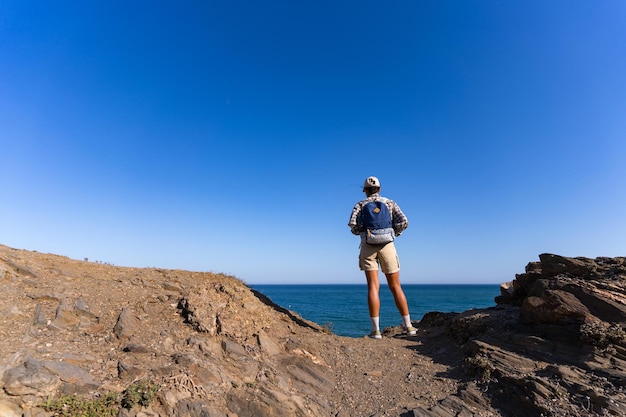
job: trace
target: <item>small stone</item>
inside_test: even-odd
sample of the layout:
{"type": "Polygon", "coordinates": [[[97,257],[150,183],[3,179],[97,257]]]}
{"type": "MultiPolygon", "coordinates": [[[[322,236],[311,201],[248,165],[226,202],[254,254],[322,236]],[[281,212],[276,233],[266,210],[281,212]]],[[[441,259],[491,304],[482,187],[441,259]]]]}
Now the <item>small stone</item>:
{"type": "Polygon", "coordinates": [[[22,411],[21,407],[17,404],[10,402],[6,401],[2,401],[0,404],[0,416],[5,417],[22,417],[22,411]]]}

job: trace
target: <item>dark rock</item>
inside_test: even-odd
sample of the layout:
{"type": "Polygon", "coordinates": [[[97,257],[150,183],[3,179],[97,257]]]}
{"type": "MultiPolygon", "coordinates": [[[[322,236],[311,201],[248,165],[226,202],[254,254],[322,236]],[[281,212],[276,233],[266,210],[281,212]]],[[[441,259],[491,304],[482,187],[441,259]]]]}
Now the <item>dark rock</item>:
{"type": "Polygon", "coordinates": [[[532,324],[551,323],[560,323],[568,321],[573,321],[581,323],[587,318],[591,316],[589,311],[584,304],[579,301],[574,294],[561,290],[545,290],[541,297],[537,296],[529,296],[524,299],[520,312],[520,320],[524,323],[532,324]]]}
{"type": "Polygon", "coordinates": [[[136,380],[143,376],[146,373],[142,367],[123,359],[120,359],[118,363],[118,372],[119,378],[127,380],[136,380]]]}
{"type": "Polygon", "coordinates": [[[113,330],[114,334],[120,339],[129,339],[137,332],[138,321],[134,315],[130,306],[125,306],[122,310],[119,316],[116,324],[113,330]]]}
{"type": "Polygon", "coordinates": [[[560,275],[568,275],[583,278],[588,278],[594,275],[598,270],[598,266],[594,260],[585,258],[571,258],[550,254],[543,254],[539,255],[541,267],[541,272],[544,277],[554,277],[560,275]]]}
{"type": "Polygon", "coordinates": [[[57,376],[44,367],[42,362],[30,359],[16,367],[10,369],[5,372],[3,378],[4,391],[8,394],[13,396],[36,395],[45,396],[52,395],[58,388],[61,382],[57,376]]]}
{"type": "Polygon", "coordinates": [[[69,299],[64,298],[61,302],[57,309],[55,319],[52,321],[51,326],[59,330],[66,329],[71,329],[79,326],[80,320],[78,316],[75,312],[74,305],[69,299]]]}
{"type": "Polygon", "coordinates": [[[146,353],[151,353],[151,350],[144,346],[144,345],[133,343],[130,344],[125,346],[123,349],[124,352],[133,353],[145,354],[146,353]]]}

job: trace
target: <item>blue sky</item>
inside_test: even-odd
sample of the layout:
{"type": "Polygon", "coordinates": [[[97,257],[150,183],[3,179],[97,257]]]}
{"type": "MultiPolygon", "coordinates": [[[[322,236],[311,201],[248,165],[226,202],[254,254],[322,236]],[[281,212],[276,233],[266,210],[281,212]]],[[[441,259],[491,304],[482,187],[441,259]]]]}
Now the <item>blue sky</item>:
{"type": "Polygon", "coordinates": [[[408,230],[397,240],[403,283],[500,283],[511,280],[542,252],[589,257],[626,255],[626,75],[626,4],[623,0],[589,1],[397,1],[389,2],[195,1],[159,2],[7,0],[0,2],[0,243],[8,246],[122,265],[225,272],[251,283],[363,283],[357,263],[359,241],[346,226],[352,206],[361,199],[363,178],[375,174],[382,182],[382,194],[395,200],[411,220],[408,230]]]}

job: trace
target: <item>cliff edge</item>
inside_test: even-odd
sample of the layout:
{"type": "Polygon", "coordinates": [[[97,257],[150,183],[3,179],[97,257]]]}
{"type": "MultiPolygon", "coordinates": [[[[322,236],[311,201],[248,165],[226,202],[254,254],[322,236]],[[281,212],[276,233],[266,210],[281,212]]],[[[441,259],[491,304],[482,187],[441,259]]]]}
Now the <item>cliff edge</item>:
{"type": "Polygon", "coordinates": [[[339,337],[277,305],[236,278],[218,274],[151,268],[125,268],[0,246],[0,417],[102,416],[143,417],[376,416],[583,416],[626,415],[626,336],[623,329],[626,324],[626,260],[622,258],[570,258],[542,253],[539,262],[532,262],[512,282],[503,284],[494,307],[458,313],[430,312],[416,325],[417,336],[404,337],[398,328],[385,328],[383,340],[339,337]]]}

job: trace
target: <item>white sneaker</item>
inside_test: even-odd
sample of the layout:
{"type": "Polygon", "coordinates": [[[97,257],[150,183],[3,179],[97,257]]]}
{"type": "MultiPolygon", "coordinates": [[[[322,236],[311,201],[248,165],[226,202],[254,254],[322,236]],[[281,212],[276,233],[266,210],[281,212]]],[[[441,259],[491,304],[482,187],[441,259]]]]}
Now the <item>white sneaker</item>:
{"type": "Polygon", "coordinates": [[[381,335],[380,331],[376,330],[374,331],[372,331],[368,336],[369,338],[376,339],[382,339],[382,335],[381,335]]]}

